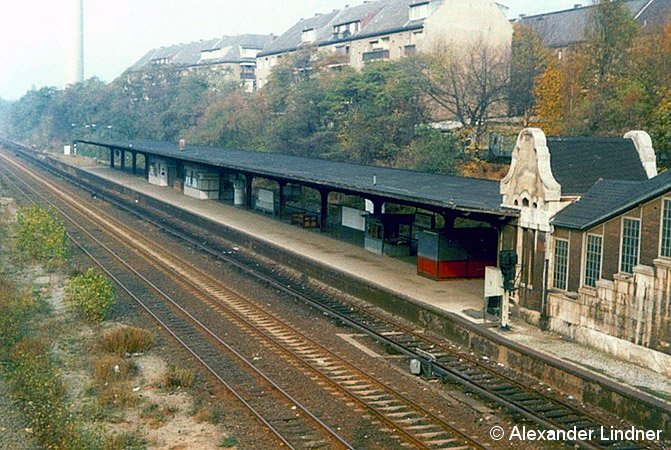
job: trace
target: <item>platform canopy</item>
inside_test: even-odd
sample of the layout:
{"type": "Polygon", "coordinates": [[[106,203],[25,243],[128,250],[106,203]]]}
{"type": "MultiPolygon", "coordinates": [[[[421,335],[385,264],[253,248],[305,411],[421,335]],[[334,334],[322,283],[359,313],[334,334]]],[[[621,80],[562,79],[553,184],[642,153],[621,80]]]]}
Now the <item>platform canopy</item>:
{"type": "Polygon", "coordinates": [[[357,196],[378,198],[384,201],[439,209],[488,214],[509,217],[518,216],[518,211],[501,207],[502,199],[497,181],[370,166],[275,153],[247,151],[198,145],[187,145],[183,150],[175,143],[142,140],[124,141],[99,141],[80,139],[74,143],[88,144],[116,150],[130,151],[152,156],[165,157],[184,162],[198,163],[240,173],[291,183],[296,183],[319,189],[324,189],[357,196]]]}

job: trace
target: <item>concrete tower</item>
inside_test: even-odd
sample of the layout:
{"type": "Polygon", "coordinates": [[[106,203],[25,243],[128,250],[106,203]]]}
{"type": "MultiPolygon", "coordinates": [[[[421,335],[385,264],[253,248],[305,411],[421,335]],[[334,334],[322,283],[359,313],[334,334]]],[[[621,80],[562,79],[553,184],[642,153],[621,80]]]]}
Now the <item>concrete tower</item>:
{"type": "Polygon", "coordinates": [[[84,29],[83,0],[74,0],[75,4],[75,18],[76,22],[75,27],[75,38],[74,57],[72,69],[72,73],[70,82],[75,83],[84,81],[84,29]]]}

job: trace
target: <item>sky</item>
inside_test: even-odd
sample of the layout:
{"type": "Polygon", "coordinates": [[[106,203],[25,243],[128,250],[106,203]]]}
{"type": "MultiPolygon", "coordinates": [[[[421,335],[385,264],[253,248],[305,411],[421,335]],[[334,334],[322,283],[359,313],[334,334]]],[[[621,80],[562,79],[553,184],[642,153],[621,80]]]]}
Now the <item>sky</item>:
{"type": "MultiPolygon", "coordinates": [[[[85,78],[95,77],[110,82],[152,48],[228,35],[251,33],[279,35],[302,18],[363,2],[362,0],[84,0],[85,66],[85,78]]],[[[22,96],[28,89],[48,86],[63,87],[67,80],[75,39],[75,0],[3,0],[0,7],[0,99],[14,100],[22,96]]],[[[577,0],[498,0],[510,8],[509,19],[522,13],[529,14],[571,8],[577,0]]]]}

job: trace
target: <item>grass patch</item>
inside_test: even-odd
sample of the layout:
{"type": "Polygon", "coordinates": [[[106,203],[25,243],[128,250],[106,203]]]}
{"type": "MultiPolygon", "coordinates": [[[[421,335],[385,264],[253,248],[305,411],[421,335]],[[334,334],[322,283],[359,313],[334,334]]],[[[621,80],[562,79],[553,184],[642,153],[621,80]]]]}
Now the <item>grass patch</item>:
{"type": "Polygon", "coordinates": [[[166,372],[163,383],[163,387],[170,389],[179,388],[188,388],[194,385],[195,379],[195,372],[189,369],[173,366],[169,366],[166,372]]]}
{"type": "Polygon", "coordinates": [[[99,348],[104,352],[121,355],[145,352],[151,349],[155,342],[154,335],[150,332],[141,328],[130,326],[123,326],[108,331],[102,335],[98,342],[99,348]]]}
{"type": "Polygon", "coordinates": [[[223,437],[219,444],[219,447],[224,448],[231,448],[236,447],[239,443],[237,438],[231,436],[229,437],[223,437]]]}
{"type": "Polygon", "coordinates": [[[159,428],[162,426],[176,414],[177,409],[173,407],[161,406],[155,403],[152,403],[143,409],[140,414],[140,418],[145,420],[150,427],[155,428],[159,428]]]}
{"type": "Polygon", "coordinates": [[[122,433],[111,435],[106,438],[103,448],[103,450],[144,450],[148,448],[146,440],[140,436],[138,432],[126,432],[122,433]]]}
{"type": "Polygon", "coordinates": [[[125,408],[136,405],[139,399],[137,394],[132,389],[132,385],[128,382],[117,382],[101,386],[98,392],[98,403],[102,408],[118,409],[125,408]]]}
{"type": "Polygon", "coordinates": [[[138,369],[134,362],[116,355],[107,354],[96,358],[93,361],[93,377],[96,383],[101,384],[110,383],[123,380],[128,380],[137,374],[138,369]]]}
{"type": "Polygon", "coordinates": [[[27,292],[20,296],[14,287],[5,280],[0,280],[0,354],[2,374],[7,381],[13,396],[20,404],[28,421],[28,425],[33,431],[33,435],[43,448],[54,449],[95,448],[97,438],[95,434],[86,432],[70,409],[60,370],[54,360],[50,349],[51,341],[34,335],[37,320],[42,319],[44,310],[39,304],[41,300],[36,300],[27,292]]]}
{"type": "Polygon", "coordinates": [[[224,409],[218,404],[210,404],[206,405],[196,404],[192,412],[195,420],[200,423],[209,423],[215,425],[223,423],[226,414],[224,409]]]}

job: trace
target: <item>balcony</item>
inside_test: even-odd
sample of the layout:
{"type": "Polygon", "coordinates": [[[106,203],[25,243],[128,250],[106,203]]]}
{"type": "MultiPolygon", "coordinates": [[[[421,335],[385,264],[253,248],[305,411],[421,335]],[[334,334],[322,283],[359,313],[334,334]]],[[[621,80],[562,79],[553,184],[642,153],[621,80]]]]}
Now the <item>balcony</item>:
{"type": "Polygon", "coordinates": [[[240,74],[240,79],[243,80],[253,80],[256,78],[255,73],[244,73],[244,72],[240,74]]]}
{"type": "Polygon", "coordinates": [[[363,62],[366,62],[376,60],[380,60],[389,59],[390,54],[389,50],[374,50],[372,51],[363,53],[362,58],[363,62]]]}

